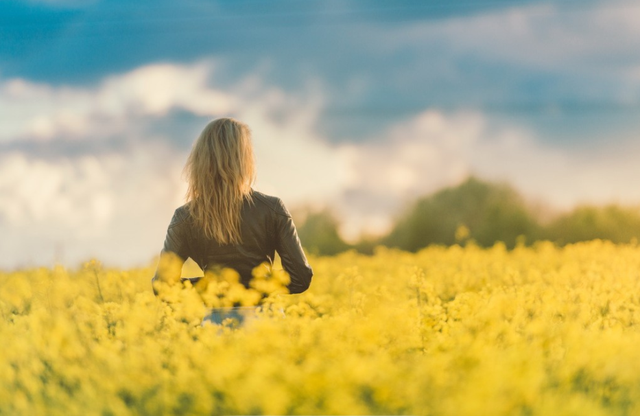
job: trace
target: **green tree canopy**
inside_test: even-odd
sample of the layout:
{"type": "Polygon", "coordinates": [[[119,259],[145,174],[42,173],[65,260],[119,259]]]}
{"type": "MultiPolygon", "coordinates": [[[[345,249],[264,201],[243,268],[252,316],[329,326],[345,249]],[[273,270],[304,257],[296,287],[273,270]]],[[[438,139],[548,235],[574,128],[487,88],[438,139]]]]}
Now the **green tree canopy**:
{"type": "Polygon", "coordinates": [[[615,205],[609,205],[604,207],[586,206],[578,207],[569,213],[561,216],[550,223],[546,228],[545,237],[559,244],[566,244],[596,239],[605,239],[617,243],[627,243],[634,239],[640,237],[640,210],[636,208],[622,207],[615,205]]]}
{"type": "Polygon", "coordinates": [[[524,236],[529,242],[537,239],[540,233],[540,227],[519,194],[507,185],[490,183],[471,177],[459,186],[444,189],[432,195],[419,199],[405,215],[400,218],[392,232],[382,241],[385,244],[407,250],[414,251],[431,244],[450,245],[456,243],[456,230],[458,239],[469,237],[482,246],[490,246],[501,240],[509,247],[514,247],[519,236],[524,236]]]}

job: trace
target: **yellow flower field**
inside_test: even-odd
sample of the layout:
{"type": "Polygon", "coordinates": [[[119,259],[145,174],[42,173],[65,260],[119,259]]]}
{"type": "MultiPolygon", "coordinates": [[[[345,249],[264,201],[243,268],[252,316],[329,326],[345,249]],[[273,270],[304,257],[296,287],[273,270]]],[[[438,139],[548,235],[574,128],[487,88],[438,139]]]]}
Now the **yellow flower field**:
{"type": "Polygon", "coordinates": [[[379,248],[374,257],[348,253],[331,258],[310,258],[315,274],[310,290],[300,295],[272,295],[265,310],[239,328],[200,323],[210,307],[244,302],[273,290],[269,285],[282,278],[281,273],[258,269],[259,285],[242,293],[234,288],[232,272],[211,277],[206,286],[164,290],[165,303],[154,296],[149,283],[155,267],[126,270],[111,269],[93,261],[76,270],[42,268],[0,273],[0,415],[104,415],[330,414],[499,415],[640,415],[640,247],[634,244],[622,246],[596,241],[559,248],[547,242],[508,251],[501,244],[487,250],[474,247],[429,248],[414,254],[379,248]]]}

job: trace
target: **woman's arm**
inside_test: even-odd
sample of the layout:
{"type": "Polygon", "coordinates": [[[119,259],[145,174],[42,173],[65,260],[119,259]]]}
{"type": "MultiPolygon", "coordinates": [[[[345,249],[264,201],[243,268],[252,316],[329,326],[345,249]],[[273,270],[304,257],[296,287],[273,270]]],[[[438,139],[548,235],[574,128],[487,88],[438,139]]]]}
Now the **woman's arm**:
{"type": "Polygon", "coordinates": [[[189,256],[186,234],[186,223],[184,215],[179,210],[176,210],[168,228],[163,248],[161,252],[157,267],[156,272],[152,279],[152,285],[155,293],[157,296],[156,282],[163,282],[171,285],[179,282],[183,265],[185,261],[189,256]]]}
{"type": "Polygon", "coordinates": [[[278,205],[276,211],[276,250],[281,258],[283,267],[289,274],[291,281],[288,286],[289,292],[293,294],[303,292],[309,288],[312,278],[313,272],[307,260],[303,250],[298,236],[297,231],[290,214],[280,199],[278,205]]]}

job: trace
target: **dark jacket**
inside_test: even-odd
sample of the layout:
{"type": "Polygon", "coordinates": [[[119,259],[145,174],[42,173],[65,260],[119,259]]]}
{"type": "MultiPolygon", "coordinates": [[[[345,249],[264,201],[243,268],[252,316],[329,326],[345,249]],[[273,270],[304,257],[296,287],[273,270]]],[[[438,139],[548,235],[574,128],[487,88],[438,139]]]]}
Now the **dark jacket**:
{"type": "MultiPolygon", "coordinates": [[[[186,204],[176,209],[168,229],[162,252],[173,252],[184,260],[191,257],[204,271],[217,267],[227,267],[235,269],[239,273],[242,284],[248,287],[252,276],[252,270],[261,263],[274,261],[274,251],[279,254],[285,271],[289,273],[291,281],[288,287],[290,293],[301,293],[309,287],[313,273],[303,251],[291,216],[279,198],[252,191],[252,202],[245,200],[241,212],[241,233],[242,243],[237,245],[230,244],[222,245],[211,239],[207,239],[201,229],[194,225],[186,204]]],[[[158,271],[152,280],[158,279],[158,271]]]]}

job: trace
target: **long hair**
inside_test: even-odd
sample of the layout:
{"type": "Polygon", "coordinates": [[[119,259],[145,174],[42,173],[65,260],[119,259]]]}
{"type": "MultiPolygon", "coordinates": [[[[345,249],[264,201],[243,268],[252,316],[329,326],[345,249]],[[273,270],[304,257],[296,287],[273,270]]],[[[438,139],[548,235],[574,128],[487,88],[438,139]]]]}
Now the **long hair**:
{"type": "Polygon", "coordinates": [[[240,221],[240,210],[245,199],[251,200],[251,186],[255,178],[255,165],[250,130],[247,125],[231,118],[220,118],[208,123],[194,144],[184,169],[184,173],[188,180],[188,188],[186,196],[191,215],[195,222],[203,231],[207,238],[216,240],[219,244],[241,244],[240,221]]]}

